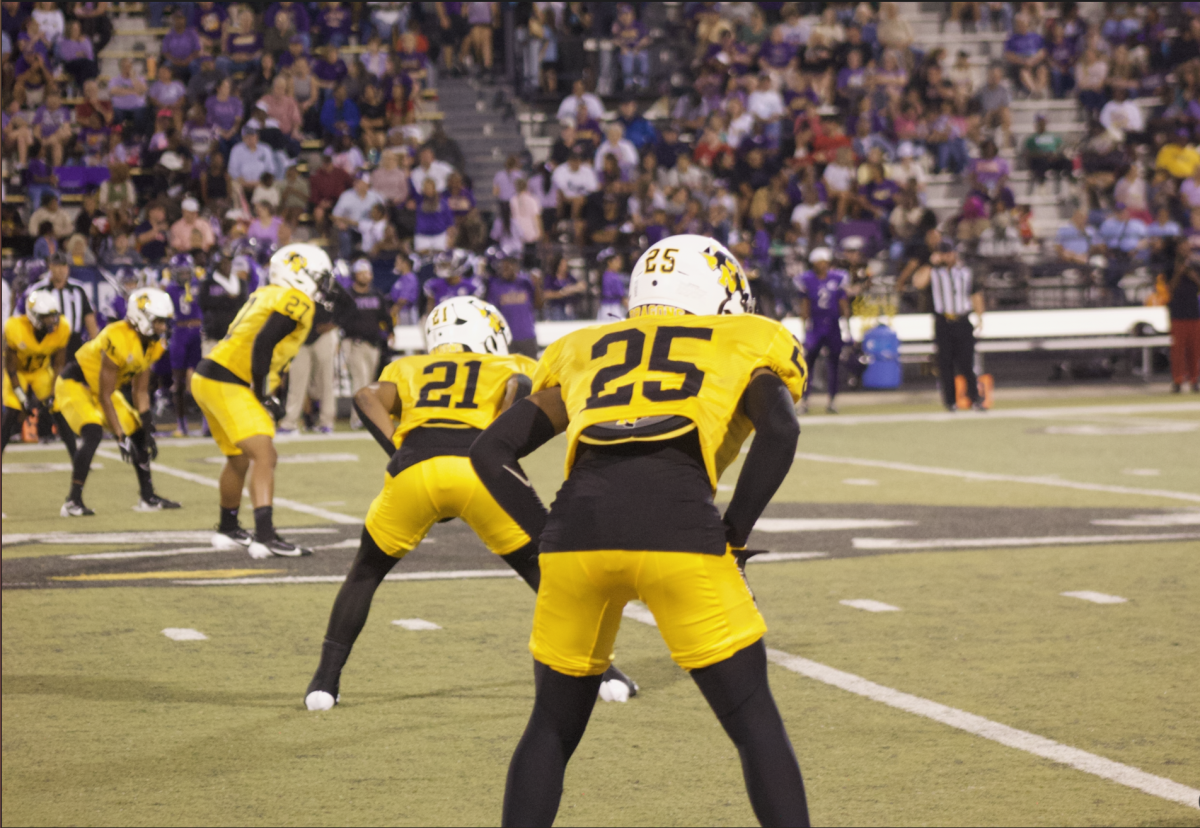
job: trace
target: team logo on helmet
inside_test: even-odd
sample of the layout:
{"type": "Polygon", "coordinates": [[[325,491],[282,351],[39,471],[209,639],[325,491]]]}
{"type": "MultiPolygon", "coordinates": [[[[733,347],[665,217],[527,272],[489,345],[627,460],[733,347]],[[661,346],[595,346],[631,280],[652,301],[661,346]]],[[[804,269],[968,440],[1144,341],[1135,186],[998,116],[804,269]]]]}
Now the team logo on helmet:
{"type": "Polygon", "coordinates": [[[744,272],[737,260],[726,254],[723,250],[710,246],[700,253],[712,270],[720,274],[718,282],[725,289],[726,297],[719,307],[717,313],[723,313],[729,302],[734,300],[735,294],[740,293],[742,298],[738,300],[745,308],[749,300],[749,286],[744,272]]]}
{"type": "Polygon", "coordinates": [[[493,333],[498,334],[502,333],[505,324],[503,319],[486,307],[477,307],[481,314],[487,321],[491,328],[493,333]]]}
{"type": "Polygon", "coordinates": [[[149,307],[151,302],[149,294],[142,294],[137,298],[136,302],[138,310],[145,312],[149,307]]]}
{"type": "Polygon", "coordinates": [[[307,260],[303,255],[298,252],[291,252],[285,259],[285,264],[289,266],[294,273],[299,273],[307,267],[307,260]]]}

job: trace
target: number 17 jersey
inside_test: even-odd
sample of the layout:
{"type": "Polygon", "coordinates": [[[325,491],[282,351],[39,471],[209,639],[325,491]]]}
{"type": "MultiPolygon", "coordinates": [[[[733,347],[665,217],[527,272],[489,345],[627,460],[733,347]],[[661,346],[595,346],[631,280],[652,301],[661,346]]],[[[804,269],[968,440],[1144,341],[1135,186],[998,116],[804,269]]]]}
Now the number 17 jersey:
{"type": "MultiPolygon", "coordinates": [[[[677,430],[649,438],[663,441],[695,429],[712,491],[723,471],[735,458],[753,426],[741,410],[741,398],[756,368],[766,368],[782,378],[794,400],[801,397],[808,377],[799,342],[779,322],[753,315],[717,316],[643,316],[574,332],[552,343],[542,357],[534,378],[534,392],[559,385],[569,418],[566,473],[569,477],[581,442],[590,442],[584,431],[606,422],[631,423],[648,417],[682,417],[689,421],[677,430]]],[[[633,435],[632,440],[649,439],[633,435]]]]}

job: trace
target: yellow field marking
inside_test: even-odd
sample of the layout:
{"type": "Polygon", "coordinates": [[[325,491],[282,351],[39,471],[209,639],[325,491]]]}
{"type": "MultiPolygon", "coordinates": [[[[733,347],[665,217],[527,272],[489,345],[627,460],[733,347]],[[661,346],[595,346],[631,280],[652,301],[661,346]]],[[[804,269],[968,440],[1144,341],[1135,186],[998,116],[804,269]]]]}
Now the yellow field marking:
{"type": "Polygon", "coordinates": [[[284,572],[284,569],[225,569],[221,570],[173,571],[163,571],[124,573],[106,573],[70,576],[53,576],[50,580],[63,581],[102,581],[185,578],[200,579],[212,579],[235,578],[253,575],[263,575],[284,572]]]}

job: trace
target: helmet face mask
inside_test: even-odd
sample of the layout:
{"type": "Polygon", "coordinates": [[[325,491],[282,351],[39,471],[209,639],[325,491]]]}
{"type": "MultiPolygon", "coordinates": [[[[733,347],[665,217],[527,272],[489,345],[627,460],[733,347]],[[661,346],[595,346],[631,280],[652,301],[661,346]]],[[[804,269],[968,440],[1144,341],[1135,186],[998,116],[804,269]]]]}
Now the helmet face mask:
{"type": "Polygon", "coordinates": [[[41,333],[53,331],[58,325],[61,313],[56,296],[52,292],[45,290],[37,290],[30,293],[26,300],[26,315],[35,330],[41,333]]]}
{"type": "Polygon", "coordinates": [[[430,354],[467,352],[507,355],[512,336],[508,324],[499,310],[489,303],[472,296],[451,297],[438,304],[430,313],[425,322],[425,336],[427,349],[430,354]]]}
{"type": "Polygon", "coordinates": [[[153,338],[163,335],[156,330],[157,323],[162,322],[169,324],[174,318],[174,306],[167,292],[157,288],[143,288],[133,292],[129,297],[126,314],[126,320],[142,337],[153,338]]]}
{"type": "Polygon", "coordinates": [[[630,287],[630,316],[662,314],[671,309],[697,315],[724,315],[753,313],[754,302],[745,272],[735,256],[720,242],[705,236],[685,234],[665,238],[649,248],[637,261],[632,271],[630,287]],[[634,313],[637,308],[645,309],[634,313]]]}
{"type": "Polygon", "coordinates": [[[196,265],[193,257],[189,254],[176,254],[170,261],[169,270],[172,281],[181,286],[188,284],[195,276],[196,265]]]}

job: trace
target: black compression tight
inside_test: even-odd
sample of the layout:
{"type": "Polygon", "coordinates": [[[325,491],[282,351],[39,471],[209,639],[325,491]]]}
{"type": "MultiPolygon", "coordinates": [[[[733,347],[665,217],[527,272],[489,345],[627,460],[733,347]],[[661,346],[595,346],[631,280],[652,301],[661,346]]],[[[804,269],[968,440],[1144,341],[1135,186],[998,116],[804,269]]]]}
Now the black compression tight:
{"type": "Polygon", "coordinates": [[[400,559],[388,555],[381,549],[364,526],[358,553],[333,605],[322,650],[320,664],[307,692],[325,690],[336,697],[341,671],[357,638],[366,622],[374,594],[386,575],[400,559]]]}
{"type": "Polygon", "coordinates": [[[510,763],[503,806],[502,826],[543,826],[553,824],[560,803],[566,766],[583,735],[595,704],[602,676],[572,677],[558,672],[539,662],[535,662],[536,698],[530,720],[510,763]]]}
{"type": "Polygon", "coordinates": [[[693,670],[691,675],[739,752],[745,781],[752,807],[760,823],[765,826],[809,826],[809,820],[803,783],[799,766],[768,684],[765,646],[761,640],[710,667],[693,670]]]}
{"type": "MultiPolygon", "coordinates": [[[[748,793],[757,818],[763,826],[808,826],[808,813],[800,769],[767,683],[765,646],[759,641],[717,664],[691,672],[693,678],[740,753],[748,793]]],[[[535,662],[536,696],[533,713],[509,767],[502,822],[506,826],[548,825],[553,822],[560,803],[566,764],[585,732],[602,676],[576,678],[557,672],[543,664],[535,662]]]]}
{"type": "Polygon", "coordinates": [[[53,415],[58,429],[58,434],[67,448],[69,455],[73,462],[76,451],[76,437],[62,413],[57,412],[53,415]]]}
{"type": "Polygon", "coordinates": [[[8,444],[19,431],[23,421],[23,412],[17,409],[4,407],[2,415],[2,424],[0,428],[0,450],[6,449],[8,444]]]}
{"type": "Polygon", "coordinates": [[[80,431],[78,444],[73,459],[73,468],[71,492],[70,496],[72,500],[77,500],[81,497],[82,489],[86,482],[94,456],[103,436],[103,428],[99,425],[92,423],[83,426],[80,431]]]}

